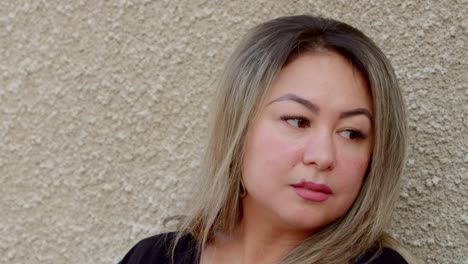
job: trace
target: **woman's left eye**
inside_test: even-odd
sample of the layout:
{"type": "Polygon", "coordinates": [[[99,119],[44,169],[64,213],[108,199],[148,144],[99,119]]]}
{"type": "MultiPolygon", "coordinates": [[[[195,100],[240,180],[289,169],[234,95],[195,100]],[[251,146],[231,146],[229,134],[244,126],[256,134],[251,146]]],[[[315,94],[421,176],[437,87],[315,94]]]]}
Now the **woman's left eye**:
{"type": "Polygon", "coordinates": [[[351,140],[357,140],[364,139],[366,136],[361,132],[357,130],[356,130],[351,129],[341,130],[340,134],[344,137],[351,140]]]}

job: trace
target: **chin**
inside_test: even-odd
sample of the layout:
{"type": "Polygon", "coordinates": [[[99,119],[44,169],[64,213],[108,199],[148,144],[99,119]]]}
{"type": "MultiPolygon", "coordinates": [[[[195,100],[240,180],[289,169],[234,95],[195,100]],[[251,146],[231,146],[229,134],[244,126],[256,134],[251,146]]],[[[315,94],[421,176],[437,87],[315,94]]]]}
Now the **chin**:
{"type": "Polygon", "coordinates": [[[285,219],[286,225],[293,229],[300,231],[300,232],[313,233],[337,219],[333,219],[321,218],[319,216],[309,215],[311,214],[306,215],[300,214],[302,215],[297,215],[289,217],[288,218],[290,219],[285,219]]]}

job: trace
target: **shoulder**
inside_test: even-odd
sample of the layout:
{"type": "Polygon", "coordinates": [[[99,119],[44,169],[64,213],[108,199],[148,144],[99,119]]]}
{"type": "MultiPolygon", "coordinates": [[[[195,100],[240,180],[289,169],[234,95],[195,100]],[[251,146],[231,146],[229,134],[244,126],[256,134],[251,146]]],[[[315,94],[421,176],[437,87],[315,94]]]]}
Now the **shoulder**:
{"type": "Polygon", "coordinates": [[[407,261],[396,251],[390,248],[384,247],[379,253],[377,248],[374,247],[370,249],[358,259],[355,263],[356,264],[362,264],[366,263],[373,264],[407,264],[407,261]],[[368,261],[371,260],[370,262],[368,261]]]}
{"type": "MultiPolygon", "coordinates": [[[[135,245],[124,257],[119,263],[122,264],[130,264],[163,263],[171,263],[171,256],[172,250],[177,234],[176,232],[170,232],[156,235],[142,240],[135,245]]],[[[190,263],[196,256],[196,240],[189,234],[187,234],[182,236],[178,242],[174,252],[174,263],[190,263]]]]}

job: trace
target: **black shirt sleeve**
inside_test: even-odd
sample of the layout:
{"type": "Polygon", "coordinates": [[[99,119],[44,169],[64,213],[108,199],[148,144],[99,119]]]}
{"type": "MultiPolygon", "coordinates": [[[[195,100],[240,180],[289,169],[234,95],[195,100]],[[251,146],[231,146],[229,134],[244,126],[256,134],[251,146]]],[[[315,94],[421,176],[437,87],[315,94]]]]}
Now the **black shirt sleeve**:
{"type": "Polygon", "coordinates": [[[373,264],[408,264],[406,260],[397,252],[394,250],[390,248],[383,248],[381,253],[377,256],[373,258],[376,252],[376,248],[373,248],[369,250],[356,261],[355,264],[362,264],[366,263],[373,264]],[[368,262],[371,258],[372,262],[368,262]]]}
{"type": "Polygon", "coordinates": [[[124,257],[119,263],[120,264],[163,264],[196,263],[196,240],[190,235],[185,235],[181,237],[174,252],[174,262],[172,262],[172,247],[177,233],[173,232],[174,233],[164,233],[144,239],[137,243],[124,257]]]}

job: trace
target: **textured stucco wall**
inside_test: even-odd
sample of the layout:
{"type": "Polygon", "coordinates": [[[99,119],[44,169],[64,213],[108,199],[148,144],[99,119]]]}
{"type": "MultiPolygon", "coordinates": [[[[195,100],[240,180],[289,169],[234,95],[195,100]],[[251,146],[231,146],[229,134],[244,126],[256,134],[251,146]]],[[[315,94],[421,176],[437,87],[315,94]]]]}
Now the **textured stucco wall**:
{"type": "Polygon", "coordinates": [[[405,182],[392,231],[409,249],[428,263],[468,263],[467,135],[467,66],[468,4],[467,0],[437,1],[412,0],[378,1],[241,1],[175,0],[65,1],[2,0],[0,8],[0,263],[114,263],[139,239],[167,229],[162,219],[181,213],[191,190],[193,173],[198,167],[207,127],[208,106],[213,93],[213,83],[234,44],[246,30],[262,21],[282,15],[309,13],[337,18],[356,26],[372,37],[392,60],[404,90],[410,113],[411,144],[405,182]]]}

